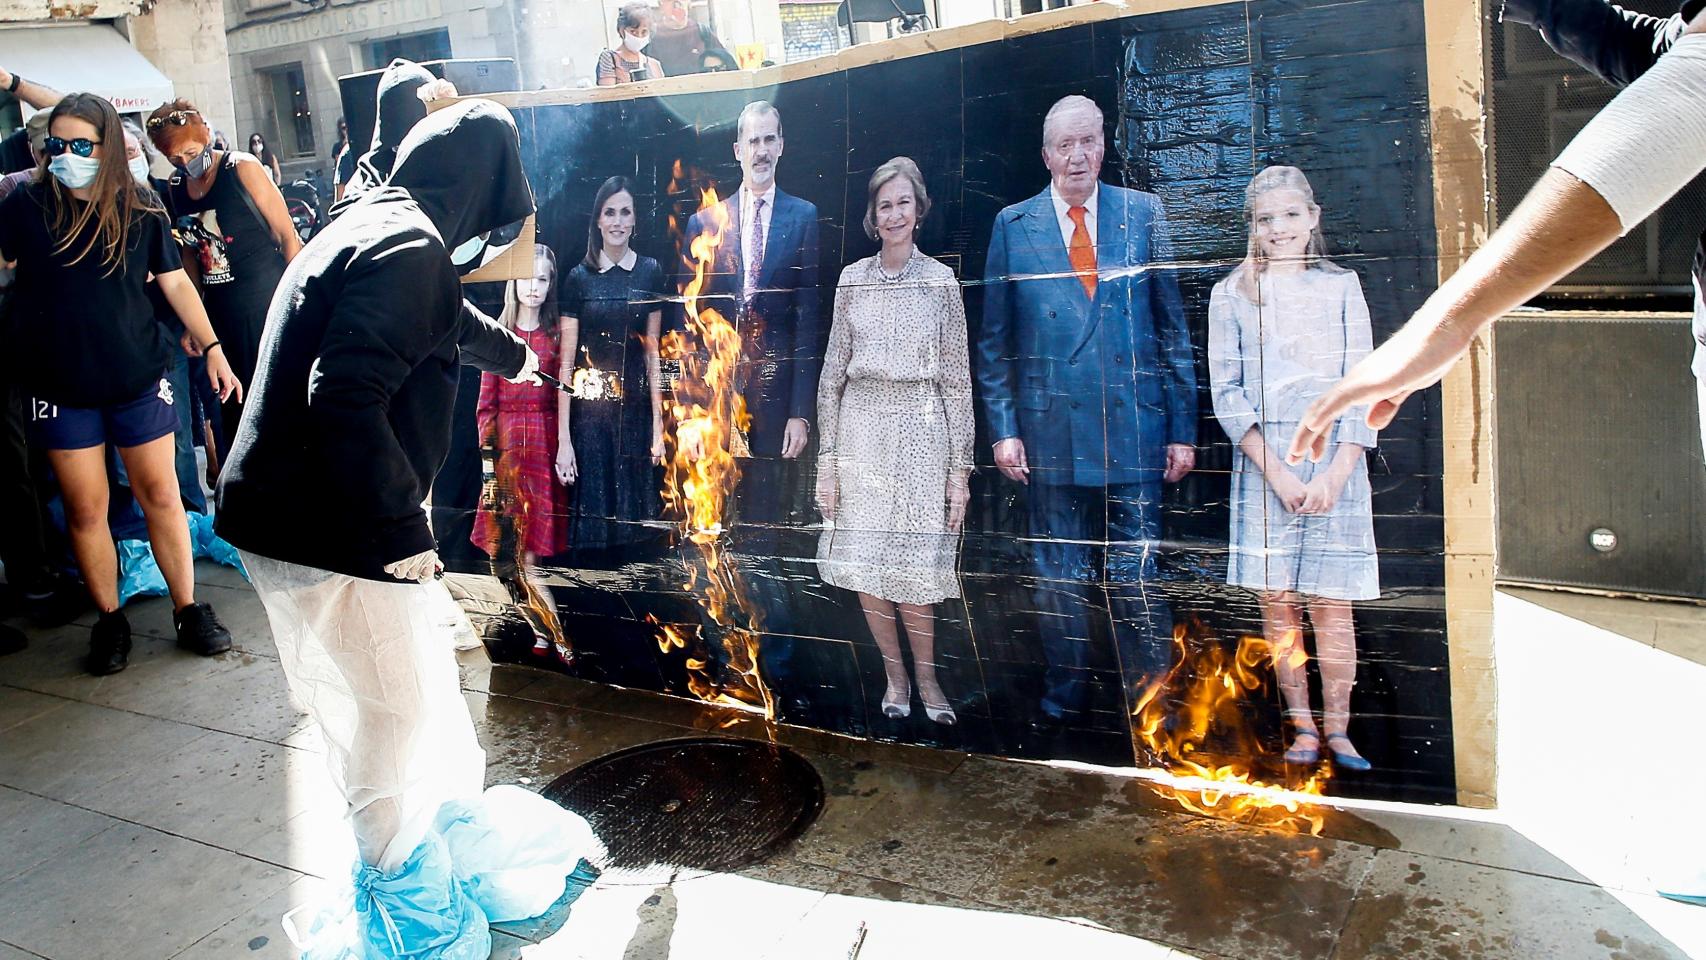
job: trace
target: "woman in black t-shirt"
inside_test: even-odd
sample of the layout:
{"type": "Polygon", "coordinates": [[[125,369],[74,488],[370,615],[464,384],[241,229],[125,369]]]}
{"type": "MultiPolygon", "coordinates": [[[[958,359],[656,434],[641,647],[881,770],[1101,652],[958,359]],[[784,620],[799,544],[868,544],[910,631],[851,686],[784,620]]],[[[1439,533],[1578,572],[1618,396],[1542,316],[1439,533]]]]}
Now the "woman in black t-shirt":
{"type": "MultiPolygon", "coordinates": [[[[201,248],[201,287],[206,310],[234,372],[245,384],[253,379],[269,305],[286,265],[302,247],[280,191],[254,156],[226,151],[214,145],[213,132],[200,111],[187,100],[178,99],[158,107],[146,122],[151,141],[176,169],[163,196],[169,214],[183,232],[186,217],[205,243],[201,248]]],[[[221,405],[221,461],[229,456],[244,409],[234,400],[221,405]]]]}
{"type": "Polygon", "coordinates": [[[46,147],[49,160],[42,174],[0,203],[0,257],[17,265],[7,342],[18,380],[29,397],[30,438],[44,449],[61,485],[74,552],[100,616],[92,632],[88,669],[99,675],[124,669],[130,647],[129,625],[118,609],[116,552],[107,523],[108,488],[105,446],[116,446],[148,523],[152,548],[173,600],[178,642],[208,656],[230,648],[231,638],[207,604],[195,602],[191,545],[174,466],[175,397],[165,376],[173,344],[155,317],[144,288],[151,274],[188,331],[186,340],[208,354],[209,377],[221,397],[242,393],[194,289],[184,272],[158,195],[139,183],[127,165],[122,126],[113,105],[93,94],[71,94],[52,110],[46,147]]]}

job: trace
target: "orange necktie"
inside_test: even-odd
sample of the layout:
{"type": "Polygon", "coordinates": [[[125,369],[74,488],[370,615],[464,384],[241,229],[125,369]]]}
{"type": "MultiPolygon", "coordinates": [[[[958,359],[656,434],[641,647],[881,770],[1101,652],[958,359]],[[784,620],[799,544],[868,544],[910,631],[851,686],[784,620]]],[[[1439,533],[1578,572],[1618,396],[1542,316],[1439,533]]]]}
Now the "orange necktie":
{"type": "Polygon", "coordinates": [[[1078,274],[1088,297],[1093,301],[1095,297],[1098,279],[1097,273],[1098,269],[1095,249],[1090,240],[1085,220],[1086,210],[1083,206],[1071,206],[1068,211],[1068,215],[1074,226],[1069,248],[1069,259],[1074,271],[1078,274]]]}

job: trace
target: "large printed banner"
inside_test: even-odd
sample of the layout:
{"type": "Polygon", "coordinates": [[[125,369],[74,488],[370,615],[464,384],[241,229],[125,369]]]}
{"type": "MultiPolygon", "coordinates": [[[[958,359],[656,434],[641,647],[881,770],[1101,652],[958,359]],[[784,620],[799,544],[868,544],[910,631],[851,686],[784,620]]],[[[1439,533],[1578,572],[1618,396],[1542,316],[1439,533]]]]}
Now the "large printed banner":
{"type": "Polygon", "coordinates": [[[1305,407],[1423,301],[1438,276],[1422,0],[1257,0],[1098,20],[730,91],[666,86],[560,102],[516,101],[538,207],[535,280],[476,288],[561,376],[567,392],[466,378],[455,453],[434,495],[441,549],[460,570],[504,577],[519,611],[489,641],[495,655],[606,682],[745,706],[827,731],[981,752],[1204,772],[1359,796],[1447,802],[1455,795],[1446,644],[1439,394],[1419,395],[1378,435],[1357,416],[1342,420],[1321,463],[1287,464],[1283,455],[1305,407]]]}

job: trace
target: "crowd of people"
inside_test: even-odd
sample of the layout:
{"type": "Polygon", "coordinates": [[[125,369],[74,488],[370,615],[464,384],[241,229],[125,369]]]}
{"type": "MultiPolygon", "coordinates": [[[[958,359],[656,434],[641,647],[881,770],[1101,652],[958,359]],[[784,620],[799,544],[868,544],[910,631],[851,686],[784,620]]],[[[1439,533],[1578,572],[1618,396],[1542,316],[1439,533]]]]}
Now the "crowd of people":
{"type": "MultiPolygon", "coordinates": [[[[247,410],[244,393],[256,372],[268,309],[285,270],[303,247],[278,185],[283,172],[261,133],[250,136],[251,152],[232,151],[204,113],[183,98],[162,104],[137,126],[96,95],[61,93],[0,70],[0,84],[37,112],[0,146],[7,174],[0,182],[0,254],[8,330],[22,350],[3,373],[6,417],[0,484],[6,491],[0,550],[14,604],[42,625],[64,622],[93,604],[98,616],[85,666],[97,676],[125,669],[131,649],[129,624],[121,610],[114,536],[117,529],[146,528],[149,547],[172,599],[180,645],[208,656],[230,649],[231,637],[209,604],[195,600],[191,535],[185,512],[204,513],[247,410]]],[[[398,60],[387,72],[372,149],[353,160],[344,192],[353,197],[384,182],[403,134],[426,112],[426,100],[456,93],[416,64],[398,60]]],[[[26,640],[12,627],[0,627],[0,650],[20,649],[26,640]]]]}

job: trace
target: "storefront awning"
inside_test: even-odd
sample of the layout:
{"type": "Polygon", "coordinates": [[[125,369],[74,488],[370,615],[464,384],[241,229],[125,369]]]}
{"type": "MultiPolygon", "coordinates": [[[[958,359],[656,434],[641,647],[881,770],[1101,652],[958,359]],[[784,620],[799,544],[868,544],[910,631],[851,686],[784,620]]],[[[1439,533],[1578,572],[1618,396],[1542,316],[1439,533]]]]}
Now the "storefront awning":
{"type": "Polygon", "coordinates": [[[63,24],[0,27],[0,63],[12,72],[65,93],[89,91],[110,99],[121,114],[147,112],[174,97],[173,83],[129,43],[116,29],[104,23],[63,24]]]}

